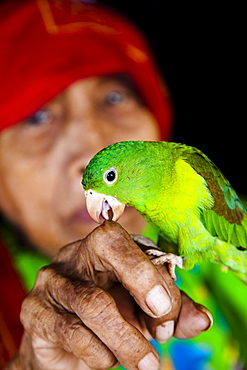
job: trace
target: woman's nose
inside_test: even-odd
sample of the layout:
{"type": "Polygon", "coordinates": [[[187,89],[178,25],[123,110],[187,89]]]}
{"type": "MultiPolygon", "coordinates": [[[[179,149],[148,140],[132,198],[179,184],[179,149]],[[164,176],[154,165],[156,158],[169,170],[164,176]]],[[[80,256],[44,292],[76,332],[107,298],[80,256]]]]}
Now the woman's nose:
{"type": "Polygon", "coordinates": [[[70,147],[69,151],[70,159],[70,164],[73,169],[73,171],[82,174],[85,168],[92,157],[100,150],[104,147],[108,145],[108,140],[105,138],[104,131],[102,128],[103,122],[96,121],[93,117],[87,117],[87,120],[84,116],[84,119],[73,120],[73,122],[70,122],[70,132],[66,134],[66,139],[67,143],[70,147]]]}

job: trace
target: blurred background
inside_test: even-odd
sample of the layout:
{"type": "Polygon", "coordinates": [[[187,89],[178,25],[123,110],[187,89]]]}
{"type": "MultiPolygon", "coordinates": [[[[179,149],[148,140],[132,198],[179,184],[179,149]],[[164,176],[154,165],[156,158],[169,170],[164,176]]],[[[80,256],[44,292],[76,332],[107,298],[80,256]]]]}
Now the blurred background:
{"type": "Polygon", "coordinates": [[[241,194],[247,194],[247,177],[245,173],[246,163],[246,62],[246,31],[243,4],[230,2],[182,2],[167,0],[144,0],[140,1],[128,0],[102,0],[101,2],[107,4],[120,11],[134,21],[145,34],[157,58],[160,69],[166,80],[172,95],[176,113],[173,140],[197,147],[210,157],[228,178],[235,190],[241,194]]]}

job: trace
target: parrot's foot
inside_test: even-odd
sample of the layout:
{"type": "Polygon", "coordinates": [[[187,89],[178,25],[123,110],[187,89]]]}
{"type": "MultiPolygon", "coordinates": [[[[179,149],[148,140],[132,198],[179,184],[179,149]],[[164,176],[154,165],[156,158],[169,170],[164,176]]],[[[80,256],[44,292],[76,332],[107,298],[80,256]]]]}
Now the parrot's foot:
{"type": "Polygon", "coordinates": [[[155,249],[150,249],[145,251],[145,253],[149,256],[152,261],[154,265],[158,265],[166,263],[168,264],[168,271],[174,281],[176,280],[175,267],[177,266],[181,269],[183,269],[183,261],[182,257],[175,255],[171,253],[165,253],[159,250],[155,249]]]}
{"type": "Polygon", "coordinates": [[[183,269],[183,261],[182,257],[175,255],[171,253],[166,253],[162,252],[159,248],[152,240],[141,235],[135,235],[131,234],[131,236],[134,242],[147,254],[154,265],[160,265],[166,263],[168,264],[168,271],[174,281],[176,280],[175,267],[177,266],[181,269],[183,269]]]}

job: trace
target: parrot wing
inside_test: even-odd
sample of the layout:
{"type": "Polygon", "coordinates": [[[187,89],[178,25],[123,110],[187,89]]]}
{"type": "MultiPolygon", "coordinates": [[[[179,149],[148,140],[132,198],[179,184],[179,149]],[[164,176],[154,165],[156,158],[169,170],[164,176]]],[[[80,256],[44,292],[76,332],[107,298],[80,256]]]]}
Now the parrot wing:
{"type": "Polygon", "coordinates": [[[214,204],[212,208],[202,210],[201,215],[201,220],[204,225],[211,235],[216,236],[221,240],[229,243],[243,250],[247,249],[247,212],[239,198],[227,179],[212,161],[202,152],[195,148],[187,147],[182,155],[185,161],[190,164],[193,169],[201,176],[205,179],[209,190],[214,200],[214,204]]]}

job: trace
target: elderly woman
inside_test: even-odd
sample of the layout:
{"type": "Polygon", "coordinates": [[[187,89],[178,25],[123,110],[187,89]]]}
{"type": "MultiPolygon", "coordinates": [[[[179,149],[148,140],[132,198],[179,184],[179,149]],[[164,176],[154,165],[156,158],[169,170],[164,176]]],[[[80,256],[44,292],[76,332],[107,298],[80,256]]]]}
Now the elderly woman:
{"type": "MultiPolygon", "coordinates": [[[[71,1],[33,0],[19,1],[3,2],[1,9],[2,56],[0,61],[1,69],[0,172],[1,246],[0,305],[1,367],[15,355],[12,361],[6,365],[6,369],[108,369],[119,364],[129,369],[159,369],[160,360],[156,350],[148,341],[153,337],[159,343],[167,342],[172,336],[183,339],[194,337],[211,327],[211,317],[206,308],[195,303],[175,286],[164,266],[156,268],[125,231],[132,233],[151,232],[139,214],[133,209],[129,208],[121,221],[122,226],[112,221],[97,228],[86,212],[84,195],[80,184],[83,171],[89,160],[98,150],[111,143],[122,140],[169,140],[172,120],[172,109],[168,91],[159,76],[153,57],[138,30],[121,16],[108,8],[71,1]],[[20,306],[23,300],[21,315],[22,327],[19,322],[20,306]],[[26,294],[32,287],[37,274],[35,286],[25,299],[26,294]]],[[[191,352],[190,361],[195,358],[191,352]]]]}

